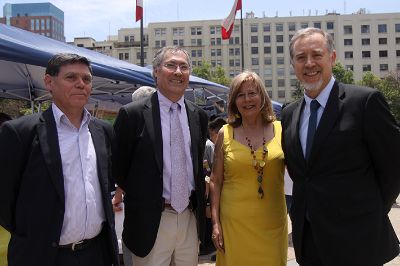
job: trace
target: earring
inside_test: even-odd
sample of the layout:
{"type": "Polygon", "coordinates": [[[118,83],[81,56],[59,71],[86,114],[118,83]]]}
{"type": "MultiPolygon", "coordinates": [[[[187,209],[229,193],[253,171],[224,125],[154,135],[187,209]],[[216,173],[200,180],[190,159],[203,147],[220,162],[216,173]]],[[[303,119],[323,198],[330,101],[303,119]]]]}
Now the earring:
{"type": "Polygon", "coordinates": [[[234,115],[236,118],[240,118],[240,114],[238,113],[234,115]]]}

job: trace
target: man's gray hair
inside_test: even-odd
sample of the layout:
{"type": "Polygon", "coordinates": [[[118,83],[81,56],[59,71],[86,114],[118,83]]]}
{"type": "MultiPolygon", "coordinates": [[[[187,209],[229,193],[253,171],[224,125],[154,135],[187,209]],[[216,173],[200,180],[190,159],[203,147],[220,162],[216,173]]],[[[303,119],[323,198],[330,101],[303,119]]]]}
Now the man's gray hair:
{"type": "Polygon", "coordinates": [[[136,90],[132,93],[132,101],[136,101],[149,96],[154,92],[156,91],[156,89],[152,87],[148,86],[142,86],[136,90]]]}
{"type": "Polygon", "coordinates": [[[155,55],[152,62],[153,70],[153,77],[156,83],[157,83],[156,78],[154,74],[155,70],[160,67],[165,57],[165,54],[168,52],[174,53],[181,52],[185,54],[187,58],[187,64],[189,65],[190,73],[192,69],[192,64],[190,56],[188,52],[183,48],[176,46],[165,46],[158,50],[155,55]]]}
{"type": "Polygon", "coordinates": [[[318,28],[310,27],[298,30],[292,38],[289,45],[291,63],[293,64],[294,51],[293,51],[295,43],[300,39],[315,34],[320,34],[324,37],[326,42],[327,48],[330,54],[334,51],[335,48],[333,39],[330,33],[324,31],[318,28]]]}

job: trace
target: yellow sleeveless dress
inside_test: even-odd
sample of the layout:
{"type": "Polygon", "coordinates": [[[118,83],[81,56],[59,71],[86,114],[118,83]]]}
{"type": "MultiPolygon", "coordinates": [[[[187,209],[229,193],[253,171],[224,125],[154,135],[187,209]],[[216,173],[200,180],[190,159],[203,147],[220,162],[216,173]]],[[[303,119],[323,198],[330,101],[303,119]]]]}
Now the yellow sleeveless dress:
{"type": "MultiPolygon", "coordinates": [[[[287,264],[287,247],[288,243],[287,232],[287,218],[284,191],[284,156],[281,145],[281,125],[279,121],[273,122],[275,137],[266,144],[268,152],[264,169],[262,185],[264,192],[264,197],[260,200],[258,193],[257,173],[252,164],[253,158],[250,152],[250,148],[233,139],[233,127],[229,125],[224,125],[224,139],[223,143],[224,155],[224,178],[220,201],[220,218],[224,240],[225,252],[217,252],[217,266],[279,266],[287,264]]],[[[262,146],[255,152],[257,160],[262,160],[262,146]]]]}

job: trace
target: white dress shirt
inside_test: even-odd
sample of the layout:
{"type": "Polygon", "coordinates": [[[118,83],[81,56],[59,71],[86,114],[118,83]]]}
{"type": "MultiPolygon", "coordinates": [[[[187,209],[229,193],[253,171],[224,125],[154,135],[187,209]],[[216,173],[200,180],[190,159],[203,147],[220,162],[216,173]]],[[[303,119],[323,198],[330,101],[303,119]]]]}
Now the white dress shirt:
{"type": "Polygon", "coordinates": [[[62,169],[64,181],[65,205],[64,219],[59,244],[64,245],[76,242],[85,239],[89,239],[98,235],[102,229],[102,224],[105,219],[100,184],[98,179],[96,155],[91,135],[88,126],[91,117],[89,112],[85,108],[82,121],[79,129],[73,126],[65,114],[53,103],[52,106],[53,114],[56,122],[58,138],[62,163],[62,169]]]}

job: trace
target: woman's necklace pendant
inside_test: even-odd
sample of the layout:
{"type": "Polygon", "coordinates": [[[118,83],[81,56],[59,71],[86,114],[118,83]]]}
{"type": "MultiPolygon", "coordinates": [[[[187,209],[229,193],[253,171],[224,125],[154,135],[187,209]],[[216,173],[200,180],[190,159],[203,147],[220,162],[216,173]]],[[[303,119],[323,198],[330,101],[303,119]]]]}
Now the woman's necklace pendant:
{"type": "Polygon", "coordinates": [[[265,165],[266,164],[265,161],[261,161],[260,160],[259,165],[262,169],[265,165]]]}

